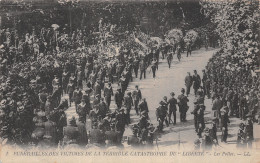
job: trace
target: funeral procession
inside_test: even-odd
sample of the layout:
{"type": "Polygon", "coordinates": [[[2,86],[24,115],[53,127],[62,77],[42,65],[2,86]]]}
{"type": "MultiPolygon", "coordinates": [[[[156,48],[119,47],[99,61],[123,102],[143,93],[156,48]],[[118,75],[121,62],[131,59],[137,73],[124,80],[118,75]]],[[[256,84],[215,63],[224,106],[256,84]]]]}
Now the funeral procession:
{"type": "Polygon", "coordinates": [[[139,149],[187,149],[195,151],[210,151],[218,149],[245,149],[250,150],[260,148],[260,35],[260,5],[258,0],[242,0],[217,2],[202,0],[187,1],[183,0],[149,0],[114,0],[110,1],[70,0],[0,0],[0,138],[1,146],[18,147],[29,149],[139,149]]]}

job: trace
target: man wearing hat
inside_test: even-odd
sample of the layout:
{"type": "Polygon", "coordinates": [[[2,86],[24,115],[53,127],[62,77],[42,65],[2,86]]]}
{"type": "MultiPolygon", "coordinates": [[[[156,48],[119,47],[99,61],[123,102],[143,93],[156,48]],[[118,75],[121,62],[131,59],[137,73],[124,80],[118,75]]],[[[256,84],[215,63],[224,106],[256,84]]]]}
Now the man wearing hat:
{"type": "Polygon", "coordinates": [[[105,134],[105,139],[106,145],[107,147],[112,146],[117,146],[122,142],[117,141],[120,140],[120,133],[116,131],[115,126],[114,122],[113,124],[112,122],[110,125],[111,130],[110,131],[106,131],[105,134]]]}
{"type": "MultiPolygon", "coordinates": [[[[157,67],[157,63],[155,59],[153,59],[151,69],[150,71],[152,70],[153,76],[154,80],[156,76],[157,75],[155,75],[157,67]]],[[[150,73],[150,72],[149,72],[149,73],[150,73]]]]}
{"type": "Polygon", "coordinates": [[[251,113],[248,113],[246,116],[247,119],[246,120],[245,126],[246,140],[247,146],[248,148],[252,148],[252,143],[254,139],[253,128],[253,119],[252,119],[253,117],[251,113]]]}
{"type": "Polygon", "coordinates": [[[134,104],[134,108],[135,108],[137,116],[139,114],[138,111],[138,106],[139,102],[142,98],[142,96],[141,92],[138,87],[138,84],[137,86],[136,84],[135,89],[132,93],[133,100],[134,104]]]}
{"type": "Polygon", "coordinates": [[[56,144],[57,143],[56,140],[57,136],[56,123],[50,120],[50,116],[48,115],[46,116],[47,120],[48,121],[41,123],[37,123],[36,126],[40,127],[44,127],[45,132],[43,138],[49,140],[50,140],[50,142],[52,146],[56,144]]]}
{"type": "Polygon", "coordinates": [[[100,82],[102,81],[98,80],[97,81],[94,86],[94,96],[98,95],[97,94],[101,95],[101,87],[100,82]]]}
{"type": "Polygon", "coordinates": [[[63,136],[64,134],[63,142],[66,146],[67,145],[71,143],[74,143],[75,145],[77,138],[78,140],[79,134],[78,128],[76,124],[76,120],[74,116],[72,118],[68,119],[68,121],[67,126],[63,128],[63,136]]]}
{"type": "Polygon", "coordinates": [[[169,124],[171,121],[171,117],[173,114],[174,122],[174,126],[176,123],[176,114],[177,108],[176,107],[177,103],[177,99],[175,98],[174,97],[175,93],[173,92],[170,93],[171,97],[168,101],[169,107],[169,111],[168,115],[169,119],[169,124]]]}
{"type": "Polygon", "coordinates": [[[53,99],[52,101],[52,96],[49,95],[47,98],[47,100],[45,104],[44,111],[45,109],[45,114],[46,116],[49,115],[54,108],[53,99]]]}
{"type": "Polygon", "coordinates": [[[96,122],[94,122],[93,124],[93,128],[94,129],[90,130],[89,137],[90,143],[97,146],[101,146],[105,145],[105,134],[102,132],[101,131],[98,127],[98,123],[96,122]]]}
{"type": "Polygon", "coordinates": [[[197,74],[197,70],[194,70],[194,74],[192,78],[193,80],[193,82],[194,94],[197,95],[197,92],[200,87],[201,83],[201,79],[199,75],[197,74]]]}
{"type": "Polygon", "coordinates": [[[144,60],[142,60],[140,64],[140,72],[141,70],[140,75],[140,81],[142,78],[143,75],[145,80],[146,76],[146,70],[147,66],[144,60]]]}
{"type": "Polygon", "coordinates": [[[187,96],[184,95],[185,91],[184,87],[183,89],[182,87],[181,92],[182,94],[178,96],[178,101],[179,101],[178,103],[180,115],[180,120],[181,122],[185,122],[186,120],[186,112],[187,112],[189,108],[188,104],[189,100],[187,97],[187,96]]]}
{"type": "Polygon", "coordinates": [[[89,113],[90,109],[89,111],[87,107],[84,99],[81,99],[81,102],[76,109],[76,113],[78,114],[79,118],[80,120],[81,118],[81,121],[85,123],[86,121],[86,115],[89,113]]]}
{"type": "Polygon", "coordinates": [[[123,73],[119,81],[122,91],[123,95],[124,94],[127,88],[128,83],[125,77],[125,73],[124,75],[123,73]]]}
{"type": "Polygon", "coordinates": [[[86,129],[86,125],[85,123],[86,119],[83,117],[79,117],[77,124],[78,129],[79,133],[77,141],[79,145],[80,146],[85,147],[88,143],[88,138],[86,129]]]}
{"type": "Polygon", "coordinates": [[[73,100],[75,104],[76,110],[78,106],[78,105],[81,101],[82,97],[82,93],[80,89],[79,91],[79,87],[76,87],[76,88],[73,93],[73,100]]]}
{"type": "Polygon", "coordinates": [[[225,144],[227,139],[228,133],[228,123],[230,123],[228,115],[228,108],[225,104],[221,109],[220,111],[221,117],[221,125],[222,135],[221,142],[225,142],[225,144]]]}
{"type": "Polygon", "coordinates": [[[190,89],[192,85],[193,80],[192,79],[192,75],[191,77],[190,72],[187,72],[187,76],[185,78],[186,94],[188,96],[190,93],[190,89]]]}
{"type": "Polygon", "coordinates": [[[138,76],[139,62],[139,60],[136,56],[133,62],[133,67],[135,74],[136,79],[138,76]]]}
{"type": "Polygon", "coordinates": [[[125,109],[123,108],[122,107],[119,111],[119,114],[116,115],[116,131],[120,132],[119,133],[119,139],[120,137],[119,141],[120,140],[119,142],[121,142],[125,129],[125,125],[129,124],[127,122],[127,118],[125,113],[125,109]]]}
{"type": "Polygon", "coordinates": [[[72,79],[70,79],[68,84],[67,87],[67,92],[69,96],[69,97],[70,107],[73,100],[73,94],[75,87],[75,85],[72,79]]]}
{"type": "Polygon", "coordinates": [[[43,110],[46,102],[47,100],[47,98],[48,94],[46,93],[47,89],[45,88],[41,90],[38,96],[39,96],[40,108],[41,109],[43,110]]]}
{"type": "Polygon", "coordinates": [[[129,92],[128,91],[127,96],[124,97],[124,105],[126,108],[126,114],[128,123],[130,124],[130,111],[133,105],[133,100],[132,99],[131,92],[129,92]]]}
{"type": "Polygon", "coordinates": [[[138,107],[140,112],[140,113],[145,111],[148,115],[149,110],[148,107],[148,105],[146,99],[147,98],[143,98],[138,107]]]}
{"type": "Polygon", "coordinates": [[[115,102],[117,106],[117,109],[120,109],[122,105],[123,100],[123,96],[124,96],[122,92],[120,87],[118,88],[117,89],[117,90],[114,96],[115,102]]]}
{"type": "Polygon", "coordinates": [[[165,120],[166,117],[167,113],[167,107],[165,106],[163,101],[162,100],[159,104],[160,106],[156,109],[156,113],[157,121],[159,121],[159,131],[163,131],[163,125],[164,121],[166,122],[167,127],[168,125],[168,121],[166,121],[165,120]]]}
{"type": "Polygon", "coordinates": [[[213,141],[211,137],[210,136],[210,132],[208,127],[206,127],[204,131],[205,133],[203,139],[202,138],[203,142],[202,140],[203,149],[207,151],[211,150],[213,145],[213,141]]]}
{"type": "Polygon", "coordinates": [[[140,140],[137,135],[138,133],[138,129],[134,128],[132,130],[133,135],[129,136],[127,142],[127,144],[133,146],[131,147],[136,147],[140,146],[140,140]]]}

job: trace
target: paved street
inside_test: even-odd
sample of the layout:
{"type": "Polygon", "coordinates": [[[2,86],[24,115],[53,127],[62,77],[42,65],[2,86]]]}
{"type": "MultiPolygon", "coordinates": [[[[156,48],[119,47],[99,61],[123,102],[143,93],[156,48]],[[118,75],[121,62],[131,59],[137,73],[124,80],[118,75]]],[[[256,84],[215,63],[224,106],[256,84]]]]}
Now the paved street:
{"type": "MultiPolygon", "coordinates": [[[[156,126],[158,125],[156,118],[155,111],[163,97],[164,96],[170,97],[170,92],[175,92],[175,98],[180,94],[181,88],[185,88],[184,83],[184,79],[187,73],[187,72],[191,72],[191,76],[193,74],[193,70],[197,70],[199,75],[202,76],[202,71],[205,67],[210,57],[218,50],[214,49],[205,50],[203,47],[202,49],[192,52],[192,57],[186,57],[185,53],[182,54],[182,58],[180,62],[177,59],[175,55],[170,70],[169,68],[166,59],[160,59],[159,68],[156,74],[156,79],[152,79],[152,73],[149,73],[150,69],[147,69],[147,78],[140,80],[138,78],[134,78],[133,82],[130,82],[127,91],[132,91],[137,84],[142,92],[143,97],[147,99],[149,110],[149,115],[152,123],[156,126]]],[[[170,126],[165,128],[158,141],[158,145],[160,149],[167,148],[172,147],[170,148],[189,149],[193,149],[193,143],[197,136],[195,132],[193,121],[193,115],[190,113],[193,109],[194,93],[192,88],[191,93],[189,97],[189,105],[190,107],[187,113],[187,122],[183,123],[180,122],[179,118],[180,116],[178,111],[177,114],[177,125],[170,124],[170,126]]],[[[230,118],[230,121],[228,143],[220,143],[221,135],[221,131],[218,132],[218,137],[220,146],[216,148],[224,149],[231,148],[235,149],[236,139],[236,134],[238,129],[238,125],[241,121],[236,118],[230,118]]],[[[206,107],[205,116],[206,123],[210,119],[211,113],[212,99],[205,99],[205,103],[206,107]]],[[[75,110],[74,103],[66,112],[68,117],[74,116],[77,117],[75,110]]],[[[135,109],[131,109],[131,120],[132,124],[138,122],[139,118],[135,113],[135,109]]],[[[131,134],[131,130],[130,127],[127,127],[124,135],[126,136],[131,134]]],[[[112,96],[111,109],[115,108],[115,104],[112,96]]],[[[115,92],[118,84],[113,84],[114,93],[115,92]]],[[[123,144],[127,147],[126,143],[123,144]]],[[[66,95],[65,98],[69,98],[66,95]]]]}

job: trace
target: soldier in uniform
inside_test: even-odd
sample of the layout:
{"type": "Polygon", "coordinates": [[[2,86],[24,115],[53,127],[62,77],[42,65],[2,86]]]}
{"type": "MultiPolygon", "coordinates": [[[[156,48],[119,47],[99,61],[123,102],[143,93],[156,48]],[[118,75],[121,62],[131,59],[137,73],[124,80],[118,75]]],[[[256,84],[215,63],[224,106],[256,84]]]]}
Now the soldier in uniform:
{"type": "Polygon", "coordinates": [[[190,93],[190,89],[192,85],[193,80],[192,79],[192,75],[191,77],[190,72],[187,72],[187,76],[185,78],[186,94],[188,96],[190,93]]]}
{"type": "Polygon", "coordinates": [[[170,124],[171,120],[171,116],[173,115],[174,121],[174,126],[176,123],[176,113],[177,109],[176,107],[177,103],[177,99],[175,98],[174,97],[175,93],[173,92],[170,93],[170,94],[172,97],[168,100],[169,110],[169,115],[168,113],[169,121],[170,124]]]}
{"type": "Polygon", "coordinates": [[[182,94],[178,96],[178,101],[179,101],[178,103],[180,115],[180,120],[181,122],[185,122],[186,120],[186,113],[189,108],[189,107],[187,103],[189,102],[189,98],[188,100],[187,96],[184,95],[185,91],[184,87],[183,89],[182,87],[181,92],[182,94]]]}
{"type": "Polygon", "coordinates": [[[104,91],[104,96],[106,103],[109,109],[111,101],[111,99],[112,95],[113,97],[113,89],[111,85],[111,82],[107,82],[109,83],[105,86],[104,91]]]}
{"type": "Polygon", "coordinates": [[[137,86],[136,84],[135,89],[132,93],[133,100],[134,104],[134,108],[135,108],[137,116],[139,114],[138,110],[138,106],[139,102],[142,98],[142,96],[141,92],[138,88],[138,84],[137,86]]]}

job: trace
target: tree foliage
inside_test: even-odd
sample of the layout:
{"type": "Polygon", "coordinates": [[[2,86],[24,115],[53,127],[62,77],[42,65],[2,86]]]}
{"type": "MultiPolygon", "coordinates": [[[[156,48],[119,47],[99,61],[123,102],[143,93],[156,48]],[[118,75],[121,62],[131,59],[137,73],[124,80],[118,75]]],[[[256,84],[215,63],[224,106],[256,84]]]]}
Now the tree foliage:
{"type": "Polygon", "coordinates": [[[253,59],[247,64],[250,64],[255,61],[256,61],[259,54],[259,10],[258,1],[237,0],[237,1],[217,3],[215,2],[200,2],[203,8],[202,12],[204,13],[206,17],[210,18],[212,22],[216,25],[215,31],[219,34],[221,41],[221,47],[225,55],[234,55],[231,57],[235,58],[248,59],[249,57],[253,59]]]}

